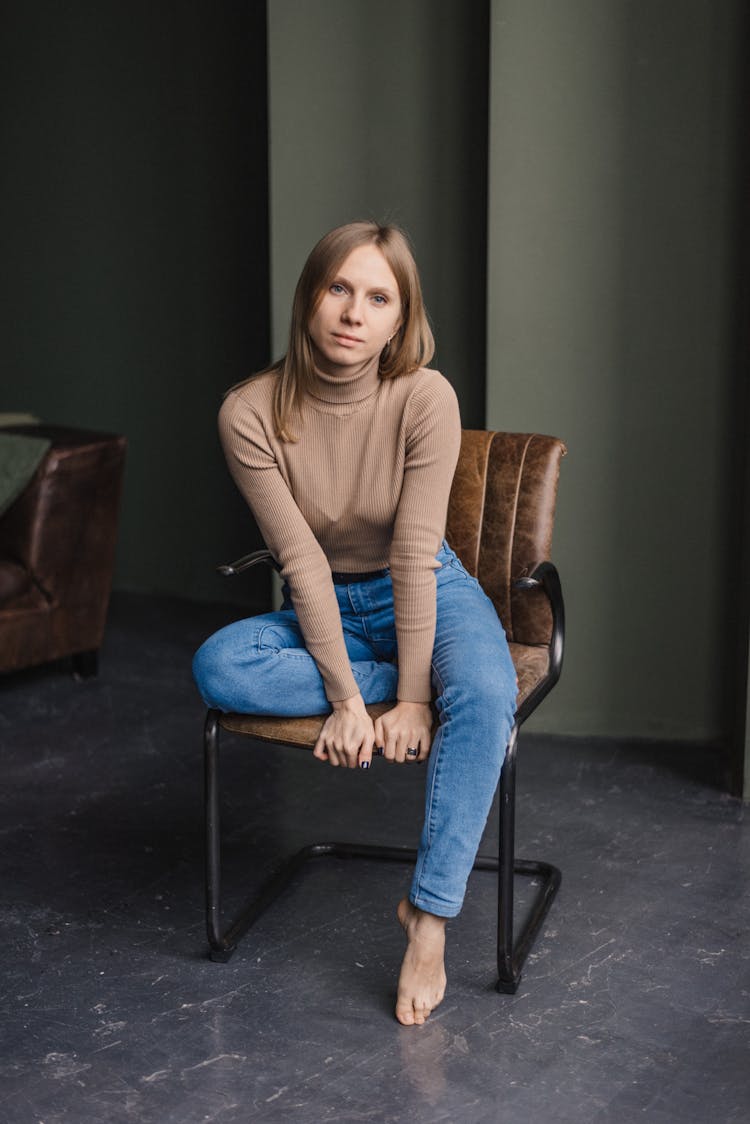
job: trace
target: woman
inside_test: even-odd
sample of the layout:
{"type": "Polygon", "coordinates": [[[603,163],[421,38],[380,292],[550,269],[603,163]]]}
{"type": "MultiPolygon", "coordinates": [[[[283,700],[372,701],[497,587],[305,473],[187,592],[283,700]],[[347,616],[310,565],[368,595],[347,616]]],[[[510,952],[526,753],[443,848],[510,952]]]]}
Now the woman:
{"type": "Polygon", "coordinates": [[[288,352],[280,362],[229,391],[220,411],[220,434],[230,470],[284,576],[285,601],[281,610],[234,623],[208,639],[195,656],[194,675],[206,704],[227,711],[287,715],[327,713],[313,756],[335,767],[368,769],[374,752],[399,765],[427,761],[425,819],[410,893],[396,908],[408,942],[399,977],[396,1016],[403,1025],[421,1024],[443,998],[446,984],[444,957],[446,920],[457,915],[494,793],[513,718],[517,684],[505,637],[491,602],[443,540],[449,492],[461,443],[457,396],[442,375],[427,367],[434,350],[415,263],[404,233],[395,227],[360,221],[330,231],[312,250],[296,288],[288,352]],[[373,723],[364,706],[392,699],[393,707],[373,723]],[[431,744],[433,697],[440,723],[431,744]]]}

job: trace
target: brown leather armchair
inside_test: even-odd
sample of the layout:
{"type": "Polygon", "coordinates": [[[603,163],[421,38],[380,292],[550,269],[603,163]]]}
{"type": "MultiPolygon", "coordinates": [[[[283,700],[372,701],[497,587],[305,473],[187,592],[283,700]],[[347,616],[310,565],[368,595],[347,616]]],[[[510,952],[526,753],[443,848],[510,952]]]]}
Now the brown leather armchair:
{"type": "MultiPolygon", "coordinates": [[[[499,807],[499,856],[478,856],[473,869],[498,872],[497,990],[513,994],[519,985],[523,965],[561,882],[560,870],[547,862],[515,859],[515,800],[518,729],[557,682],[563,664],[564,608],[557,568],[549,561],[560,464],[566,446],[553,436],[465,430],[449,504],[446,538],[469,571],[478,578],[495,605],[506,632],[519,683],[515,720],[501,772],[499,807]],[[535,896],[521,926],[514,927],[514,874],[534,879],[535,896]]],[[[241,937],[308,859],[326,855],[413,862],[417,854],[413,849],[361,843],[313,843],[293,855],[229,924],[221,922],[221,887],[219,745],[220,730],[259,740],[312,750],[325,718],[321,716],[290,718],[231,714],[209,709],[205,723],[206,920],[211,960],[228,961],[241,937]]],[[[226,574],[236,574],[257,563],[270,560],[270,553],[261,549],[219,570],[226,574]]],[[[390,708],[388,703],[367,707],[373,717],[390,708]]]]}
{"type": "Polygon", "coordinates": [[[47,438],[51,445],[29,484],[0,519],[0,672],[15,671],[65,657],[72,657],[74,670],[81,675],[96,674],[111,587],[126,444],[125,437],[59,426],[35,424],[6,427],[3,432],[47,438]]]}

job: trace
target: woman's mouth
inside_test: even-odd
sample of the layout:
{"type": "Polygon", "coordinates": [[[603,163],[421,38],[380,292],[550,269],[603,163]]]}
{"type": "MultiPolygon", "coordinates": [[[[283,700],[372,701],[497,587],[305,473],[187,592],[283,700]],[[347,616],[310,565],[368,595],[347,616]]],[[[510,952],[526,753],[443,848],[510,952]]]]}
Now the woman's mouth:
{"type": "Polygon", "coordinates": [[[346,345],[350,345],[365,342],[359,338],[341,333],[333,333],[333,337],[340,343],[346,345]]]}

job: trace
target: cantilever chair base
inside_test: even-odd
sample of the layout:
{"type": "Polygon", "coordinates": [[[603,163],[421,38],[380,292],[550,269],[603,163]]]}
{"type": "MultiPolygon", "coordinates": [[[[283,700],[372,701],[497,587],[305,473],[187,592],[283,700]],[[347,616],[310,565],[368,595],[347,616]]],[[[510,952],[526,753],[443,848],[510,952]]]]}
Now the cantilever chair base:
{"type": "MultiPolygon", "coordinates": [[[[205,729],[206,873],[206,917],[210,960],[222,963],[229,961],[242,937],[312,859],[328,857],[377,861],[414,863],[418,853],[412,848],[341,842],[320,842],[307,845],[288,858],[224,928],[222,922],[221,893],[221,853],[219,732],[222,716],[218,710],[209,710],[205,729]]],[[[561,883],[561,871],[546,862],[514,859],[513,852],[511,795],[515,781],[516,726],[507,751],[500,782],[500,846],[499,857],[477,855],[473,870],[496,872],[498,877],[497,991],[513,995],[519,986],[523,966],[561,883]],[[513,932],[514,875],[531,878],[537,881],[532,901],[518,932],[513,932]]]]}

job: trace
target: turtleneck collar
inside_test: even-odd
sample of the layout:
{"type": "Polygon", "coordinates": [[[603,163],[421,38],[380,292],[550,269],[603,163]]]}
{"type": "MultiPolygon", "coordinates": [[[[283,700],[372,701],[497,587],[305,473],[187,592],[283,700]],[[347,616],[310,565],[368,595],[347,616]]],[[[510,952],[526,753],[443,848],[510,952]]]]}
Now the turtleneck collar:
{"type": "Polygon", "coordinates": [[[326,374],[316,369],[313,384],[310,391],[312,397],[322,402],[333,405],[345,405],[361,402],[372,396],[378,389],[380,382],[377,362],[364,371],[359,370],[350,375],[334,375],[326,374]]]}

